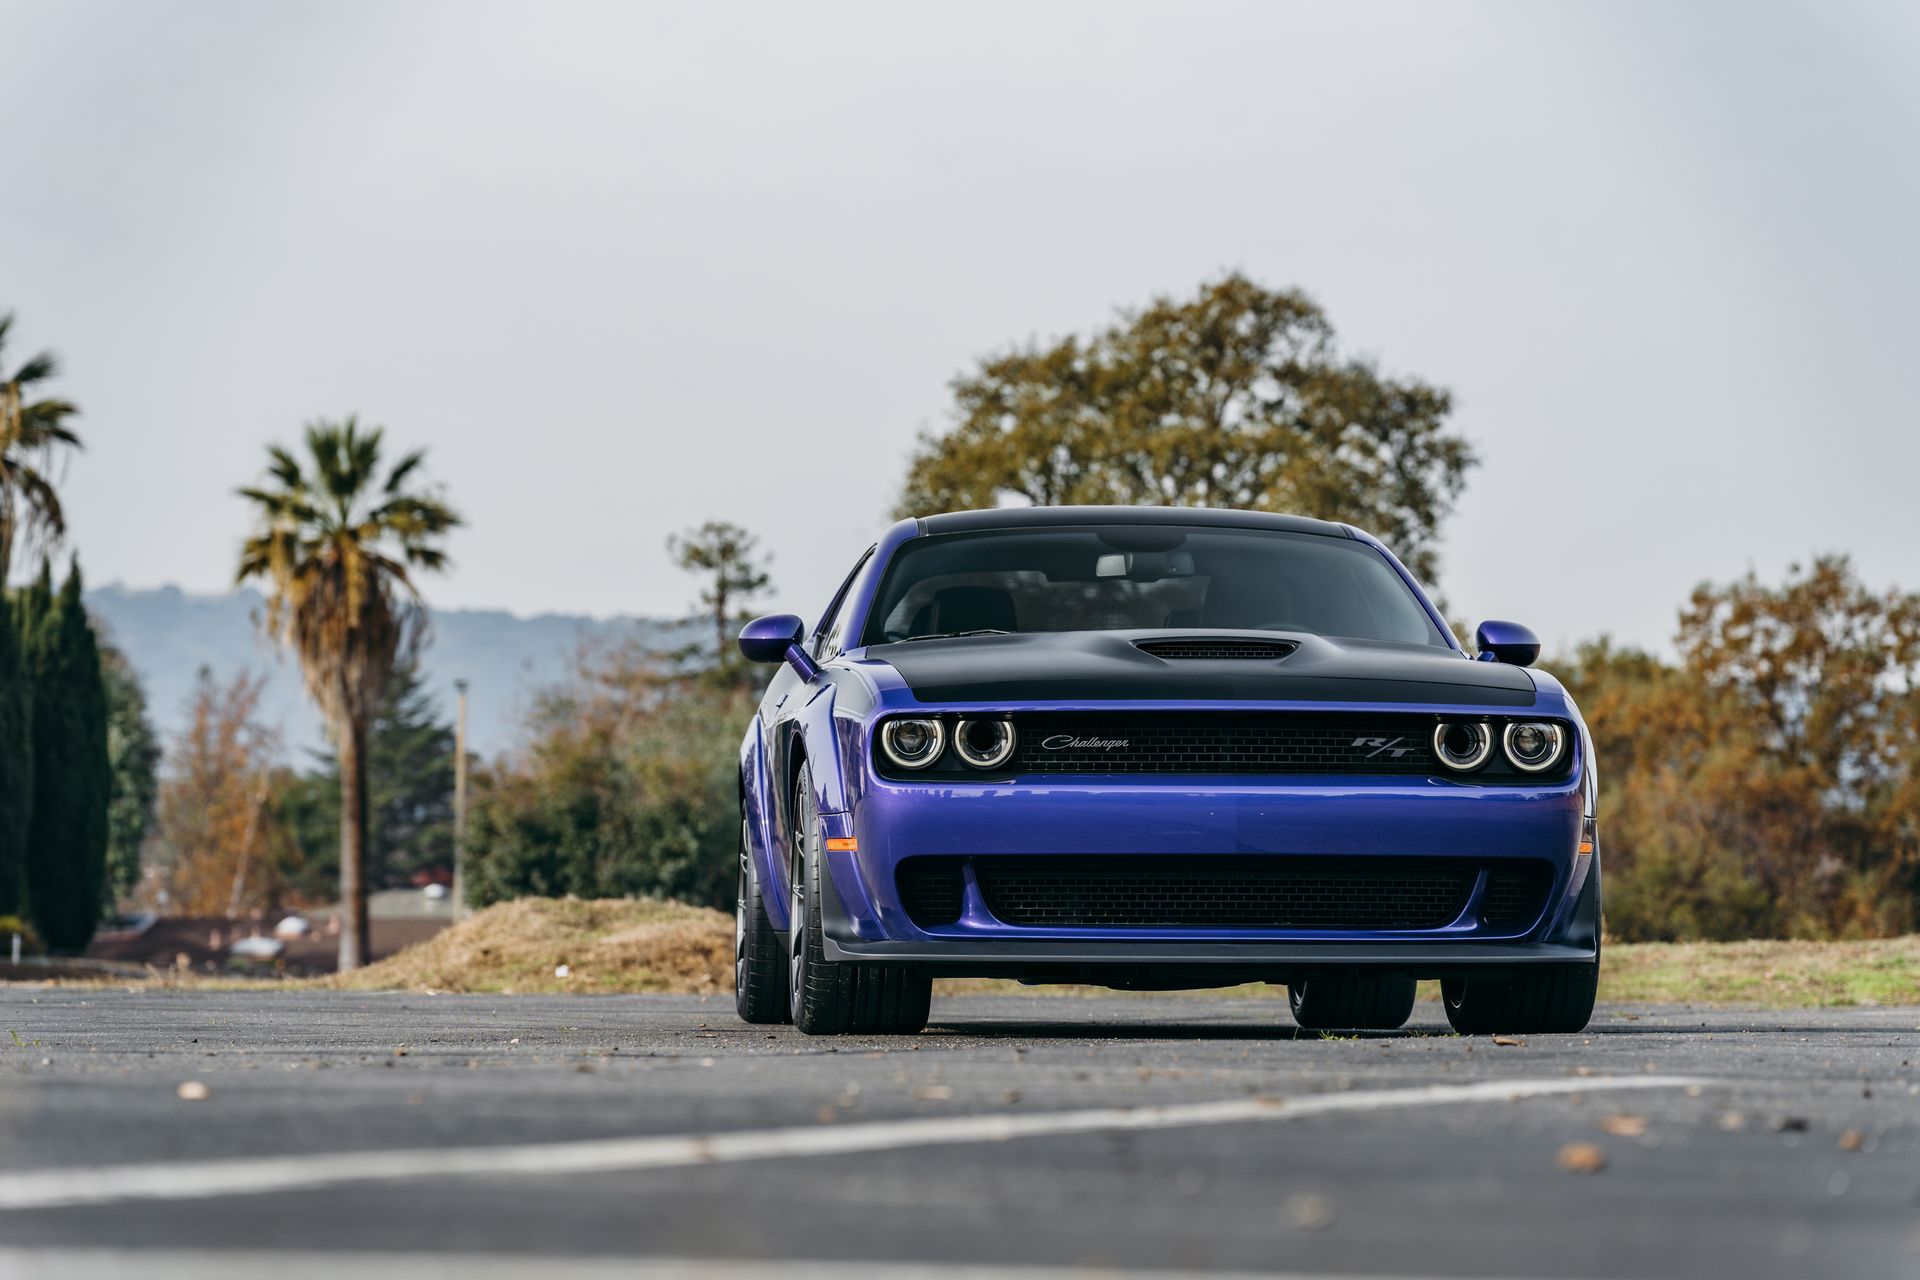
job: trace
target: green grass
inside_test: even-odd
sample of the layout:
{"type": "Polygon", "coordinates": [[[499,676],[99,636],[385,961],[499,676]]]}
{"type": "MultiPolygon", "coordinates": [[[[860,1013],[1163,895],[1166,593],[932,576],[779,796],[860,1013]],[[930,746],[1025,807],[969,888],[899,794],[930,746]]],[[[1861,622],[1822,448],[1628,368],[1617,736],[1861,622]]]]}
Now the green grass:
{"type": "MultiPolygon", "coordinates": [[[[1649,1005],[1681,1003],[1789,1008],[1888,1005],[1920,1006],[1920,935],[1891,939],[1843,942],[1761,941],[1710,943],[1611,943],[1605,949],[1599,1000],[1612,1004],[1649,1005]]],[[[949,995],[1030,993],[1067,996],[1110,993],[1101,988],[1081,986],[1024,987],[1011,981],[945,981],[937,989],[949,995]]],[[[1249,984],[1201,993],[1242,998],[1284,995],[1284,989],[1264,984],[1249,984]]],[[[1438,983],[1421,983],[1421,999],[1438,1000],[1438,983]]]]}
{"type": "Polygon", "coordinates": [[[1600,997],[1604,1001],[1630,1004],[1679,1002],[1752,1005],[1774,1008],[1880,1005],[1920,1005],[1920,935],[1892,939],[1838,942],[1754,941],[1721,943],[1615,944],[1605,950],[1600,997]]]}

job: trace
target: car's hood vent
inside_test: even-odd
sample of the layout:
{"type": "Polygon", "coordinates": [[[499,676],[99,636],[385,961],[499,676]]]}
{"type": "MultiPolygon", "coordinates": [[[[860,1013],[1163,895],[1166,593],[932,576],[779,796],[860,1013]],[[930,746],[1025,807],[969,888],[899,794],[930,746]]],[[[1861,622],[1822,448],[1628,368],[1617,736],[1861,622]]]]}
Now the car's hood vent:
{"type": "Polygon", "coordinates": [[[1171,660],[1273,660],[1287,657],[1299,647],[1297,642],[1284,640],[1264,640],[1228,637],[1204,637],[1135,641],[1135,647],[1154,657],[1171,660]]]}

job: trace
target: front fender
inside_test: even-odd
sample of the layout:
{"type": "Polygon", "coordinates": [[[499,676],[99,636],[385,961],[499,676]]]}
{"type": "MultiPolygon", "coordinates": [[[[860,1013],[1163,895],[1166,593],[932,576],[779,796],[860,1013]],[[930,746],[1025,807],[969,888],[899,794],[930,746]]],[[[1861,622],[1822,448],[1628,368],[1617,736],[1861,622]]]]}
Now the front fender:
{"type": "Polygon", "coordinates": [[[836,689],[832,681],[822,681],[791,716],[791,739],[799,749],[790,751],[790,758],[797,760],[802,753],[808,765],[818,811],[823,814],[838,814],[847,812],[851,798],[835,731],[834,709],[836,689]]]}
{"type": "Polygon", "coordinates": [[[791,874],[786,851],[792,847],[794,800],[792,785],[803,761],[808,767],[818,811],[833,818],[846,812],[850,802],[847,779],[835,735],[833,682],[825,681],[795,692],[779,710],[772,734],[763,733],[764,721],[756,716],[743,743],[741,754],[743,803],[750,846],[766,910],[774,926],[783,932],[790,928],[791,874]]]}
{"type": "Polygon", "coordinates": [[[756,713],[743,740],[740,753],[740,790],[744,835],[767,912],[776,928],[784,932],[788,927],[789,888],[783,859],[777,852],[785,847],[780,835],[782,802],[774,762],[768,759],[764,720],[756,713]]]}

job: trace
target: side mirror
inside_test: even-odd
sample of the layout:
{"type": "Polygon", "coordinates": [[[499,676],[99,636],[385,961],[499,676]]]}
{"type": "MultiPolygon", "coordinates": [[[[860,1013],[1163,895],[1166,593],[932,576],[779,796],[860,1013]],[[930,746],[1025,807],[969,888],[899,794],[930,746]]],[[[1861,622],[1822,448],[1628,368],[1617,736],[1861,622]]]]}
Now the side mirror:
{"type": "Polygon", "coordinates": [[[802,646],[806,631],[804,620],[795,615],[770,615],[750,621],[739,634],[738,647],[743,656],[751,662],[762,664],[792,663],[804,678],[812,679],[820,670],[802,646]]]}
{"type": "Polygon", "coordinates": [[[1481,623],[1476,631],[1476,645],[1479,661],[1493,661],[1522,666],[1529,666],[1536,662],[1542,649],[1539,639],[1529,628],[1513,622],[1490,620],[1481,623]]]}

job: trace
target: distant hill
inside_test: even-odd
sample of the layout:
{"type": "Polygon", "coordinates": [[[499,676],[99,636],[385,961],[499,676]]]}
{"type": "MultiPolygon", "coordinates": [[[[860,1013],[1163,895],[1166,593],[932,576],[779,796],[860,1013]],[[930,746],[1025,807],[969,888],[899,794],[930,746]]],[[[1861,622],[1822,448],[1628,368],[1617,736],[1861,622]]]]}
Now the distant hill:
{"type": "MultiPolygon", "coordinates": [[[[269,676],[263,700],[263,718],[281,728],[290,761],[324,744],[319,719],[304,694],[293,658],[279,655],[260,637],[255,619],[264,604],[259,593],[247,589],[220,596],[188,594],[176,588],[136,589],[111,585],[87,591],[87,604],[114,644],[127,654],[143,682],[155,723],[167,741],[185,724],[197,670],[205,664],[223,679],[244,667],[269,676]]],[[[608,619],[552,614],[523,618],[501,610],[446,610],[432,613],[432,639],[423,654],[422,667],[449,720],[455,703],[454,679],[470,680],[470,747],[485,757],[515,746],[530,691],[562,679],[581,646],[637,639],[664,647],[681,643],[689,625],[685,621],[626,617],[608,619]]]]}

